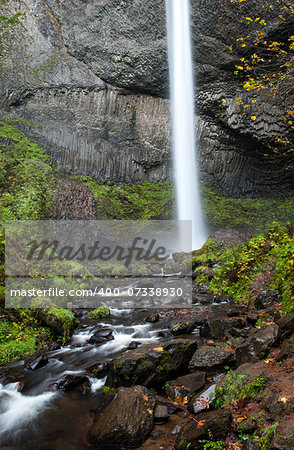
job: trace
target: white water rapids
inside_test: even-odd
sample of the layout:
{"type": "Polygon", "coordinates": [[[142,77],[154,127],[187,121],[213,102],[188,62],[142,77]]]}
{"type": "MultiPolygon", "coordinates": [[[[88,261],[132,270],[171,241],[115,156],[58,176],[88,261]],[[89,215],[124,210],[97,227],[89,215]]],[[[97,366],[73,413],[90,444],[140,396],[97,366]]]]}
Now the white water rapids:
{"type": "Polygon", "coordinates": [[[192,249],[200,248],[207,238],[201,208],[196,151],[194,117],[194,91],[190,26],[190,7],[189,0],[166,0],[169,68],[172,123],[174,177],[176,186],[177,220],[192,220],[192,249]]]}

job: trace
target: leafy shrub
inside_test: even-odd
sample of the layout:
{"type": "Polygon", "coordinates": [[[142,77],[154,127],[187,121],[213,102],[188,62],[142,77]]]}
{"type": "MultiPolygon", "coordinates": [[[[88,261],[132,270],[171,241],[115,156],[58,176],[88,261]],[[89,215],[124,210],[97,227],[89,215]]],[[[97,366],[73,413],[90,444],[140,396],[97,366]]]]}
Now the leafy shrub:
{"type": "Polygon", "coordinates": [[[260,392],[264,389],[266,385],[266,381],[263,375],[258,376],[255,380],[246,384],[246,381],[250,375],[241,373],[229,372],[226,377],[225,380],[221,386],[216,387],[215,394],[215,398],[213,401],[214,406],[217,408],[221,408],[230,404],[231,402],[242,399],[244,397],[253,398],[260,392]]]}

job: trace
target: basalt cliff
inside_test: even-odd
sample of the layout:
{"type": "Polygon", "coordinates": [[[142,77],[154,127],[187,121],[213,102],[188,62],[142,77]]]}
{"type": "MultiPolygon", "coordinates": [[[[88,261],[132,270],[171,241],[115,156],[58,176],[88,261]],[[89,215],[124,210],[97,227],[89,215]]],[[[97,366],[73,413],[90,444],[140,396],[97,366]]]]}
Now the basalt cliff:
{"type": "MultiPolygon", "coordinates": [[[[21,12],[20,24],[5,36],[1,58],[0,97],[2,112],[25,119],[22,125],[30,135],[36,138],[53,158],[62,172],[94,176],[99,179],[120,182],[164,181],[171,179],[170,128],[168,73],[164,0],[74,0],[62,2],[58,0],[12,0],[3,7],[12,13],[21,12]]],[[[268,157],[277,137],[282,135],[291,141],[290,133],[280,118],[284,110],[284,93],[279,96],[267,96],[255,105],[252,94],[243,89],[241,76],[234,74],[242,56],[248,58],[256,51],[255,42],[257,26],[252,26],[252,21],[262,17],[264,38],[286,43],[293,32],[294,18],[290,0],[284,2],[287,8],[281,15],[278,2],[215,0],[191,0],[195,76],[197,83],[195,101],[197,113],[195,123],[199,149],[199,164],[202,178],[215,183],[224,193],[236,196],[253,196],[293,190],[293,173],[289,168],[289,161],[268,157]],[[236,36],[246,38],[246,46],[236,45],[236,36]],[[250,105],[246,110],[240,103],[240,98],[250,105]]],[[[292,82],[288,81],[287,100],[293,95],[292,82]]],[[[277,69],[269,63],[266,70],[270,73],[277,69]]]]}

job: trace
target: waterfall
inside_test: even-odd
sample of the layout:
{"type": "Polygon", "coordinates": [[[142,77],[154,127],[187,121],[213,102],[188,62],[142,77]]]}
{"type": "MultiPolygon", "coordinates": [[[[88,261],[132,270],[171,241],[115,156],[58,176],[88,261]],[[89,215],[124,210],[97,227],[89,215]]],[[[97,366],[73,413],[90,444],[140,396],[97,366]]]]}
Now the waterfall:
{"type": "Polygon", "coordinates": [[[201,248],[206,239],[205,227],[202,215],[197,165],[196,158],[196,149],[194,119],[194,100],[192,56],[190,29],[190,9],[189,0],[166,0],[168,49],[170,84],[173,146],[173,166],[176,188],[177,220],[192,220],[192,245],[193,249],[201,248]]]}

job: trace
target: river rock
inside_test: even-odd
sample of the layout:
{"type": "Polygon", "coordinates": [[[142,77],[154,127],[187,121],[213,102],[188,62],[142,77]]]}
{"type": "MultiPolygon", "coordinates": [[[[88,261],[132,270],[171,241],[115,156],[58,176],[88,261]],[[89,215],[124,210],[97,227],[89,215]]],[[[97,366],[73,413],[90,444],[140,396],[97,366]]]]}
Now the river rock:
{"type": "Polygon", "coordinates": [[[105,343],[105,341],[109,341],[114,339],[113,332],[113,330],[109,328],[102,328],[98,330],[91,336],[91,337],[88,342],[91,344],[98,344],[105,343]]]}
{"type": "Polygon", "coordinates": [[[167,406],[163,405],[156,405],[154,412],[154,421],[157,422],[162,423],[167,421],[169,417],[168,409],[167,406]]]}
{"type": "Polygon", "coordinates": [[[148,316],[144,319],[145,321],[145,322],[149,323],[153,323],[159,321],[159,315],[157,312],[156,314],[152,314],[148,316]]]}
{"type": "Polygon", "coordinates": [[[189,334],[193,331],[194,327],[194,324],[189,322],[177,322],[171,326],[172,334],[175,336],[183,335],[185,334],[189,334]]]}
{"type": "Polygon", "coordinates": [[[197,414],[207,409],[209,409],[210,403],[214,400],[215,396],[215,394],[216,384],[214,384],[204,391],[199,395],[198,394],[196,395],[189,401],[188,406],[188,410],[193,413],[197,414]]]}
{"type": "Polygon", "coordinates": [[[151,433],[153,426],[155,402],[155,397],[145,387],[139,386],[134,386],[130,388],[122,387],[118,388],[116,395],[111,402],[95,419],[89,431],[88,436],[89,443],[94,447],[108,447],[112,448],[119,447],[135,448],[140,446],[151,433]]]}
{"type": "Polygon", "coordinates": [[[186,450],[187,443],[191,443],[192,448],[199,449],[204,447],[198,442],[202,440],[215,441],[224,440],[230,428],[232,417],[230,410],[219,410],[217,411],[213,411],[205,412],[197,416],[197,422],[194,420],[190,420],[183,428],[178,438],[176,446],[175,445],[176,450],[186,450]],[[197,427],[197,423],[203,423],[203,426],[197,427]]]}
{"type": "Polygon", "coordinates": [[[160,387],[169,379],[175,376],[181,375],[182,372],[186,371],[190,360],[197,347],[196,341],[189,339],[175,339],[162,343],[144,345],[135,350],[127,351],[113,360],[111,365],[109,374],[106,381],[106,385],[113,387],[122,386],[130,386],[136,384],[140,384],[145,386],[160,387]]]}
{"type": "Polygon", "coordinates": [[[90,383],[87,376],[82,375],[78,375],[68,374],[69,375],[65,375],[59,380],[54,385],[56,389],[60,390],[67,391],[67,392],[72,391],[76,388],[82,389],[83,392],[90,390],[90,383]]]}
{"type": "Polygon", "coordinates": [[[236,356],[237,366],[248,362],[255,362],[261,359],[267,355],[270,349],[277,341],[279,334],[280,327],[274,323],[267,326],[262,327],[260,330],[256,330],[248,340],[243,344],[236,349],[236,356]]]}
{"type": "Polygon", "coordinates": [[[258,310],[265,309],[273,305],[278,302],[279,302],[280,296],[278,291],[276,290],[273,291],[269,290],[264,290],[259,293],[259,294],[255,300],[254,304],[256,309],[258,310]]]}
{"type": "Polygon", "coordinates": [[[201,326],[200,331],[200,337],[205,338],[220,339],[223,337],[224,333],[224,328],[221,320],[208,320],[201,326]]]}
{"type": "Polygon", "coordinates": [[[190,397],[192,396],[204,386],[206,379],[206,374],[203,372],[194,372],[196,373],[189,374],[178,378],[169,382],[167,387],[166,392],[169,398],[174,399],[179,396],[183,398],[187,396],[190,397]]]}
{"type": "Polygon", "coordinates": [[[29,363],[29,364],[27,367],[28,370],[37,370],[41,368],[42,368],[47,365],[49,361],[47,356],[41,356],[29,363]]]}
{"type": "Polygon", "coordinates": [[[234,354],[230,349],[229,351],[224,349],[206,345],[203,346],[195,352],[189,364],[189,371],[201,370],[209,372],[214,372],[221,368],[225,365],[231,364],[234,360],[234,354]]]}

